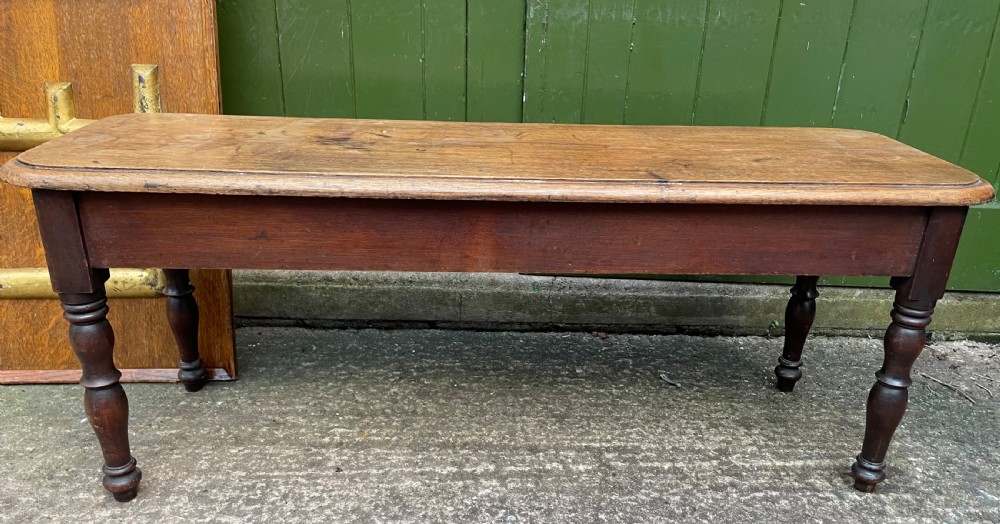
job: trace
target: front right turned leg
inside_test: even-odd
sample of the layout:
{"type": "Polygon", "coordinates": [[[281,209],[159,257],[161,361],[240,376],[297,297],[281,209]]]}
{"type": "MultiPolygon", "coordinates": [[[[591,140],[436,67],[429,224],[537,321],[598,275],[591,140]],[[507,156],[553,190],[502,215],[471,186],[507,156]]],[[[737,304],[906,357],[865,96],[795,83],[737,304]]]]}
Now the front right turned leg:
{"type": "Polygon", "coordinates": [[[886,332],[884,340],[885,355],[882,367],[876,374],[876,381],[869,394],[867,404],[866,428],[861,452],[852,468],[856,490],[871,493],[879,483],[885,480],[885,458],[895,431],[902,419],[908,403],[908,389],[912,383],[910,374],[912,366],[924,347],[926,339],[926,328],[931,321],[935,301],[908,299],[906,281],[898,281],[893,283],[897,291],[891,315],[892,322],[886,332]]]}
{"type": "Polygon", "coordinates": [[[87,417],[98,439],[104,458],[103,485],[118,501],[127,502],[137,495],[141,474],[130,451],[127,426],[128,420],[128,403],[126,395],[119,381],[121,374],[113,363],[114,332],[107,318],[108,308],[104,285],[108,277],[108,270],[92,270],[94,292],[85,294],[59,294],[65,318],[70,322],[69,337],[72,348],[82,367],[81,385],[85,387],[84,402],[87,417]]]}

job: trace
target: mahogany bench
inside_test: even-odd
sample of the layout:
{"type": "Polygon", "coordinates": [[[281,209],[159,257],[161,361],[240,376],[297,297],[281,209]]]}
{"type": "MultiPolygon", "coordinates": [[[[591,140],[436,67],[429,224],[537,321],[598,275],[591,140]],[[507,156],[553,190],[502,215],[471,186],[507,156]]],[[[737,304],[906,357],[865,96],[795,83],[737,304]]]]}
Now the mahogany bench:
{"type": "Polygon", "coordinates": [[[817,275],[888,275],[896,296],[885,338],[885,360],[868,398],[865,439],[853,468],[856,489],[870,492],[884,477],[886,450],[906,408],[911,366],[922,349],[935,303],[943,294],[968,206],[992,200],[993,188],[972,173],[883,136],[854,130],[824,129],[564,125],[342,120],[159,114],[110,117],[26,152],[3,166],[3,181],[31,188],[52,282],[70,324],[70,342],[82,365],[86,412],[104,452],[104,486],[121,502],[136,496],[141,474],[130,451],[127,430],[128,403],[112,359],[114,336],[108,320],[104,283],[111,267],[168,267],[167,316],[180,349],[180,379],[190,391],[199,389],[205,378],[197,347],[198,312],[186,268],[227,268],[555,273],[559,274],[798,274],[785,314],[786,336],[776,372],[778,390],[790,392],[801,376],[800,356],[815,313],[817,275]]]}

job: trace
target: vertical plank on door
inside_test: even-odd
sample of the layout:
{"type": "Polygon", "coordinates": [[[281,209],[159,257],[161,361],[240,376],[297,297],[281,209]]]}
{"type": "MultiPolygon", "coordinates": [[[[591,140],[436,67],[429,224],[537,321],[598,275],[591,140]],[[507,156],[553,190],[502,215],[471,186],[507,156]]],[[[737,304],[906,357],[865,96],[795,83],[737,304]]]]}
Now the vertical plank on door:
{"type": "Polygon", "coordinates": [[[281,70],[285,99],[285,114],[289,116],[334,117],[351,117],[355,116],[354,99],[354,81],[351,60],[351,29],[350,8],[348,0],[321,1],[317,0],[277,0],[277,27],[282,66],[281,70]]]}
{"type": "Polygon", "coordinates": [[[955,290],[995,292],[1000,289],[1000,266],[996,263],[1000,258],[1000,242],[996,242],[996,235],[1000,227],[1000,204],[992,203],[971,208],[967,217],[949,281],[949,288],[955,290]]]}
{"type": "Polygon", "coordinates": [[[784,2],[775,48],[767,100],[762,124],[776,126],[829,126],[843,59],[855,0],[792,0],[784,2]]]}
{"type": "Polygon", "coordinates": [[[996,22],[998,4],[996,0],[964,0],[960,2],[949,0],[930,0],[928,14],[916,60],[909,91],[907,111],[900,129],[899,140],[952,162],[958,162],[974,107],[985,62],[996,22]]]}
{"type": "Polygon", "coordinates": [[[521,0],[468,0],[467,41],[467,120],[474,121],[518,122],[522,119],[523,73],[525,51],[525,2],[521,0]]]}
{"type": "Polygon", "coordinates": [[[524,95],[524,120],[531,122],[561,122],[576,123],[581,122],[588,47],[587,42],[590,1],[570,0],[529,0],[526,27],[524,95]]]}
{"type": "Polygon", "coordinates": [[[705,25],[706,0],[691,1],[687,0],[637,0],[636,15],[626,97],[625,122],[631,124],[692,124],[693,112],[705,25]]]}
{"type": "Polygon", "coordinates": [[[585,79],[581,120],[586,123],[621,124],[624,120],[624,109],[633,25],[635,0],[596,0],[591,3],[587,41],[588,52],[585,68],[585,79]]]}
{"type": "Polygon", "coordinates": [[[961,165],[995,184],[1000,180],[1000,17],[993,29],[992,42],[979,87],[976,105],[973,112],[960,161],[961,165]]]}
{"type": "Polygon", "coordinates": [[[841,80],[832,121],[833,127],[863,129],[891,136],[896,135],[902,116],[915,58],[927,10],[927,0],[857,0],[852,24],[850,29],[841,80]]]}
{"type": "Polygon", "coordinates": [[[424,94],[423,85],[421,0],[366,0],[362,2],[351,2],[351,22],[353,41],[356,110],[358,118],[422,119],[424,115],[424,94]]]}
{"type": "Polygon", "coordinates": [[[694,122],[700,125],[758,125],[762,115],[781,2],[778,0],[710,0],[708,10],[699,84],[695,107],[694,122]]]}
{"type": "Polygon", "coordinates": [[[274,0],[263,0],[252,2],[245,2],[237,0],[218,0],[217,6],[218,42],[220,58],[220,70],[223,113],[234,114],[280,116],[285,114],[275,6],[274,0]]]}
{"type": "Polygon", "coordinates": [[[433,120],[466,120],[466,2],[462,0],[422,0],[423,39],[424,67],[423,73],[425,118],[433,120]]]}

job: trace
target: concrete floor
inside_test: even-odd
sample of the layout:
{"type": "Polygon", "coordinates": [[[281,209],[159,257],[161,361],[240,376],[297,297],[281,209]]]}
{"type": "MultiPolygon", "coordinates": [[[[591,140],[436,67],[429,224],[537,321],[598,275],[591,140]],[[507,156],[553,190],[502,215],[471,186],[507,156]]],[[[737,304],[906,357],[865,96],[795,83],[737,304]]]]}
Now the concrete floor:
{"type": "Polygon", "coordinates": [[[99,451],[83,412],[77,386],[16,386],[0,388],[0,520],[7,522],[751,522],[1000,522],[1000,359],[998,347],[968,342],[942,342],[930,346],[917,366],[910,408],[890,453],[889,479],[875,495],[863,495],[850,488],[849,466],[861,443],[865,397],[881,358],[880,341],[866,338],[814,338],[807,349],[806,377],[791,396],[774,391],[772,372],[781,339],[500,332],[336,330],[249,327],[238,330],[241,380],[187,395],[179,385],[130,384],[132,445],[145,476],[138,499],[125,505],[114,502],[98,484],[99,451]],[[956,385],[976,403],[920,374],[956,385]],[[677,388],[658,378],[662,372],[682,386],[677,388]]]}

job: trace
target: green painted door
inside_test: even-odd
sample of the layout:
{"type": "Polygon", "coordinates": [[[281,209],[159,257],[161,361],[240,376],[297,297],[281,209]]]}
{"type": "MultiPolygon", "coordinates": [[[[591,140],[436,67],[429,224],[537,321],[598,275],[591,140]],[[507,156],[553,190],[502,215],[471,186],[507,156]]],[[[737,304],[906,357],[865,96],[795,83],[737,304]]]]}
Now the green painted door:
{"type": "MultiPolygon", "coordinates": [[[[254,0],[219,0],[219,34],[224,112],[234,114],[460,120],[708,125],[827,126],[863,129],[885,134],[958,164],[997,184],[1000,158],[1000,0],[254,0]]],[[[950,285],[954,290],[1000,291],[1000,205],[990,204],[971,209],[950,285]]],[[[828,283],[882,285],[882,280],[833,278],[828,283]]]]}

